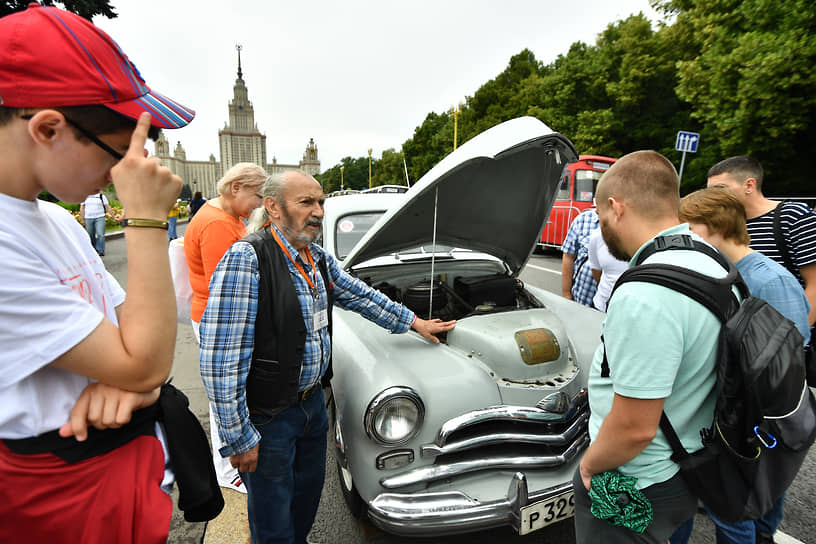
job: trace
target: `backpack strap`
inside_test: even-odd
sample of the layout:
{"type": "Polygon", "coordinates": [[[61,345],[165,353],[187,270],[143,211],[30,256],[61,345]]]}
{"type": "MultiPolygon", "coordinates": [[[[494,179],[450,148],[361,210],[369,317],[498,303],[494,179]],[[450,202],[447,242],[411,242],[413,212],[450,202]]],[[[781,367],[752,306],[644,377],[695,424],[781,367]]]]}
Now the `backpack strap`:
{"type": "Polygon", "coordinates": [[[638,281],[657,284],[679,292],[695,300],[707,308],[724,323],[737,309],[740,303],[731,290],[731,285],[736,285],[742,297],[747,297],[750,293],[734,264],[713,247],[693,239],[688,235],[660,236],[641,251],[633,267],[625,271],[618,279],[609,298],[608,304],[617,289],[626,282],[638,281]],[[684,267],[666,264],[640,264],[656,252],[674,249],[697,251],[705,254],[714,260],[728,272],[724,278],[715,278],[684,267]]]}
{"type": "Polygon", "coordinates": [[[773,232],[776,245],[783,259],[785,268],[797,278],[798,267],[793,264],[790,253],[784,240],[781,225],[781,213],[785,203],[781,202],[774,210],[773,227],[773,232]]]}
{"type": "Polygon", "coordinates": [[[572,285],[574,286],[580,273],[582,268],[586,263],[588,259],[588,254],[587,254],[576,261],[573,268],[572,281],[572,285]]]}
{"type": "Polygon", "coordinates": [[[671,447],[674,454],[681,457],[688,456],[688,452],[683,446],[675,430],[671,424],[664,410],[662,411],[659,425],[671,447]]]}

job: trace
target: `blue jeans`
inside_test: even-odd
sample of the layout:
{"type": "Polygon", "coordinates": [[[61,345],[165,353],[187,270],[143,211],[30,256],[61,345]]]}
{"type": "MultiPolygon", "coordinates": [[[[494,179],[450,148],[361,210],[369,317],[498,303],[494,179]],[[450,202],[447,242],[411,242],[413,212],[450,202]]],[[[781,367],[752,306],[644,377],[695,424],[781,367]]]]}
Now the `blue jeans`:
{"type": "Polygon", "coordinates": [[[247,489],[247,506],[252,544],[305,544],[316,514],[325,477],[328,419],[322,391],[319,386],[310,397],[289,407],[283,412],[273,417],[255,414],[250,415],[251,422],[261,435],[256,472],[240,472],[247,489]]]}
{"type": "MultiPolygon", "coordinates": [[[[723,521],[707,510],[708,515],[715,524],[717,544],[755,544],[757,532],[773,535],[781,522],[783,514],[783,506],[785,495],[783,494],[774,504],[772,508],[756,521],[750,520],[741,522],[729,523],[723,521]]],[[[687,544],[693,528],[694,518],[690,518],[676,530],[670,539],[671,544],[687,544]]]]}
{"type": "Polygon", "coordinates": [[[91,239],[92,244],[99,255],[104,254],[105,250],[105,230],[106,220],[104,216],[103,217],[93,218],[85,218],[85,227],[91,239]]]}
{"type": "Polygon", "coordinates": [[[173,240],[177,238],[177,231],[176,229],[178,217],[168,217],[168,239],[173,240]]]}
{"type": "Polygon", "coordinates": [[[783,516],[783,508],[785,497],[784,493],[774,504],[771,509],[767,512],[758,520],[755,523],[757,533],[763,533],[769,535],[773,535],[781,523],[783,516]]]}

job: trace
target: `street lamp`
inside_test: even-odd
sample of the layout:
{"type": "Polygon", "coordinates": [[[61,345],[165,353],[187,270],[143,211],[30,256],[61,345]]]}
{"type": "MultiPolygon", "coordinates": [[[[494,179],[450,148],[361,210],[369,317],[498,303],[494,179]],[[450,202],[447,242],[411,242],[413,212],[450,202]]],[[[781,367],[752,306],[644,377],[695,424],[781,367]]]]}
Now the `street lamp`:
{"type": "Polygon", "coordinates": [[[370,148],[368,149],[369,165],[369,188],[373,187],[372,186],[372,166],[371,168],[372,160],[372,149],[370,148]]]}
{"type": "Polygon", "coordinates": [[[455,108],[451,108],[451,113],[454,119],[454,131],[453,150],[455,151],[457,147],[458,131],[458,117],[461,112],[461,106],[457,105],[455,108]]]}
{"type": "Polygon", "coordinates": [[[340,190],[342,191],[344,188],[343,180],[344,166],[340,166],[341,179],[340,190]]]}

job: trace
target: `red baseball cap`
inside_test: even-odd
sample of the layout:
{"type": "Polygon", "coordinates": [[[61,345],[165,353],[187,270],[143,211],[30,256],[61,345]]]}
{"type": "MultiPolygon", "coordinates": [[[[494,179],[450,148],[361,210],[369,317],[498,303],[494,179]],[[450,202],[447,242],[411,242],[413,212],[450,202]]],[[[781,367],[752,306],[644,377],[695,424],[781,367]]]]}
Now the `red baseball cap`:
{"type": "Polygon", "coordinates": [[[34,1],[26,10],[0,18],[0,106],[20,108],[50,108],[64,106],[102,105],[136,121],[142,112],[150,112],[152,125],[162,128],[179,128],[188,124],[195,115],[194,111],[150,89],[136,68],[119,47],[107,34],[87,20],[75,14],[53,7],[43,7],[34,1]]]}

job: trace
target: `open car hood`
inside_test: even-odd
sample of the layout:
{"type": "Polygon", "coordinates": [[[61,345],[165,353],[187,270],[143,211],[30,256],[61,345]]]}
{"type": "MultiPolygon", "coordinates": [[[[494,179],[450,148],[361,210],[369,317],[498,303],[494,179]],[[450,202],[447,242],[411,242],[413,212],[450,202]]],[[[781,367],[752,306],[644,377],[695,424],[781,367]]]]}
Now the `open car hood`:
{"type": "Polygon", "coordinates": [[[386,212],[351,251],[343,263],[346,269],[376,257],[431,243],[434,239],[434,227],[436,223],[436,243],[488,253],[503,260],[515,276],[526,263],[552,207],[562,172],[566,165],[578,159],[577,151],[569,140],[533,117],[522,117],[502,123],[478,135],[447,156],[418,181],[406,194],[406,202],[386,212]]]}

